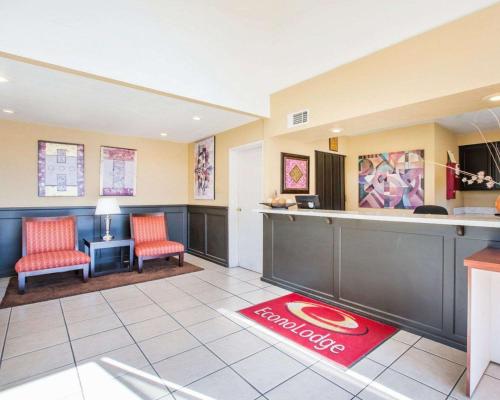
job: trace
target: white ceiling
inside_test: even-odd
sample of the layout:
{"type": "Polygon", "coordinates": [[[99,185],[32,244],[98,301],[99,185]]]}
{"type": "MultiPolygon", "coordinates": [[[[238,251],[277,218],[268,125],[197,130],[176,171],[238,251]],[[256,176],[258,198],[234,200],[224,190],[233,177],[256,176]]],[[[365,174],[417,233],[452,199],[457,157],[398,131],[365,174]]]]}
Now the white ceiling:
{"type": "Polygon", "coordinates": [[[496,130],[500,130],[499,122],[500,118],[500,107],[493,108],[488,111],[487,109],[478,111],[470,112],[459,115],[445,117],[436,120],[437,123],[458,134],[464,134],[473,132],[477,132],[477,128],[473,125],[476,125],[481,131],[486,132],[496,130]]]}
{"type": "Polygon", "coordinates": [[[13,109],[15,114],[7,114],[0,111],[0,118],[40,123],[99,132],[138,136],[182,142],[192,142],[204,137],[253,121],[254,117],[168,96],[160,95],[127,87],[41,67],[0,57],[0,75],[10,79],[5,83],[0,83],[0,109],[13,109]],[[162,131],[169,134],[164,138],[159,135],[162,131]],[[193,116],[201,117],[199,121],[193,120],[193,116]]]}
{"type": "Polygon", "coordinates": [[[57,0],[0,0],[0,51],[21,56],[222,106],[262,116],[269,116],[269,95],[276,91],[497,2],[493,0],[249,0],[92,0],[79,1],[57,0]]]}

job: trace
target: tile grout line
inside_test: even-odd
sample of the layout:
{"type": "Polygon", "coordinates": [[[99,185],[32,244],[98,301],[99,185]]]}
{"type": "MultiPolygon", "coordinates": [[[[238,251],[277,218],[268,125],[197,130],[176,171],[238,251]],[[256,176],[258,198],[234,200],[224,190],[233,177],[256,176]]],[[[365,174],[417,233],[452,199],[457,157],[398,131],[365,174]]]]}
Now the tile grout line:
{"type": "Polygon", "coordinates": [[[452,388],[448,394],[448,397],[451,397],[451,395],[455,389],[456,388],[458,387],[460,381],[464,375],[467,371],[467,369],[465,369],[462,373],[457,381],[452,388]]]}
{"type": "MultiPolygon", "coordinates": [[[[178,322],[178,320],[167,311],[158,303],[152,298],[147,295],[144,290],[136,286],[138,284],[133,284],[130,286],[135,286],[143,294],[151,300],[155,305],[159,307],[170,317],[180,325],[180,327],[166,333],[169,333],[178,330],[183,329],[197,341],[201,344],[194,348],[203,346],[206,349],[216,357],[221,360],[226,367],[222,368],[192,382],[183,387],[186,387],[219,371],[227,367],[229,368],[259,393],[262,393],[251,384],[247,380],[231,367],[233,365],[243,360],[268,349],[271,347],[281,352],[305,367],[304,369],[264,393],[268,393],[304,371],[309,370],[344,390],[349,393],[351,393],[334,382],[324,377],[312,369],[311,368],[318,363],[318,361],[308,366],[301,361],[289,355],[285,352],[276,347],[277,343],[271,344],[254,333],[249,330],[252,326],[246,326],[246,327],[236,323],[221,312],[219,316],[203,321],[195,323],[186,327],[178,322]],[[246,331],[266,343],[267,347],[241,359],[231,364],[226,363],[206,345],[241,331],[246,331]],[[196,324],[206,322],[216,318],[219,318],[221,315],[231,322],[239,326],[241,329],[218,338],[206,343],[202,342],[193,335],[187,328],[196,324]]],[[[393,361],[391,362],[389,366],[383,366],[384,368],[381,372],[359,391],[358,394],[364,390],[374,381],[380,377],[385,372],[389,369],[425,386],[442,393],[444,393],[418,380],[404,374],[398,371],[393,368],[394,364],[412,348],[419,350],[431,355],[435,356],[459,366],[464,367],[462,365],[446,358],[415,346],[421,339],[421,338],[412,345],[393,361]]],[[[116,316],[132,339],[134,343],[138,346],[141,352],[144,356],[148,364],[152,367],[156,374],[158,374],[154,366],[145,355],[137,342],[121,319],[111,305],[109,300],[99,291],[100,295],[104,297],[104,301],[111,309],[112,313],[116,316]]],[[[249,302],[238,294],[235,294],[210,282],[196,276],[192,276],[201,282],[203,282],[208,284],[231,295],[228,297],[212,301],[212,303],[225,300],[224,299],[236,298],[246,302],[249,302]]],[[[206,302],[197,298],[197,297],[178,286],[174,283],[168,282],[168,278],[163,278],[168,284],[183,292],[188,296],[195,299],[200,302],[200,305],[204,305],[217,312],[217,309],[206,302]]],[[[0,366],[3,359],[3,354],[7,340],[7,336],[11,321],[12,307],[9,312],[9,316],[7,324],[6,332],[1,353],[0,366]]],[[[237,280],[243,283],[247,283],[252,286],[252,284],[240,279],[235,276],[230,275],[223,272],[206,268],[206,271],[211,272],[237,280]]],[[[67,335],[69,339],[69,331],[62,304],[61,299],[57,299],[62,312],[67,335]]],[[[463,376],[464,372],[463,371],[448,395],[449,397],[463,376]]],[[[99,332],[76,339],[76,340],[95,335],[99,333],[120,328],[114,328],[99,332]]],[[[157,316],[128,325],[133,325],[160,317],[162,316],[157,316]]],[[[73,350],[71,338],[69,340],[75,365],[76,367],[76,361],[73,350]]],[[[178,355],[194,349],[189,349],[184,352],[178,353],[157,362],[160,362],[164,360],[178,355]]],[[[250,292],[266,289],[255,286],[255,290],[248,291],[250,292]]],[[[282,296],[270,291],[267,292],[277,297],[282,296]]],[[[57,344],[33,351],[40,350],[56,346],[62,343],[57,344]]],[[[136,309],[145,306],[140,306],[125,310],[126,311],[136,309]]],[[[175,395],[167,386],[167,391],[173,396],[175,395]]],[[[193,306],[181,311],[188,310],[199,306],[193,306]]],[[[90,318],[77,322],[83,322],[95,318],[90,318]]],[[[81,381],[78,374],[81,389],[83,395],[83,389],[81,385],[81,381]]],[[[397,339],[393,339],[397,341],[408,345],[408,344],[397,339]]],[[[164,333],[154,336],[155,337],[163,335],[164,333]]],[[[247,291],[239,294],[248,293],[247,291]]],[[[499,378],[491,377],[497,380],[499,378]]],[[[131,346],[129,345],[120,348],[131,346]]],[[[370,361],[377,362],[375,361],[370,359],[370,361]]],[[[104,315],[100,317],[107,317],[104,315]]],[[[205,291],[211,290],[210,288],[205,291]]],[[[23,354],[29,354],[30,352],[23,354]]]]}
{"type": "MultiPolygon", "coordinates": [[[[385,372],[390,369],[391,364],[392,365],[411,349],[414,345],[408,345],[406,342],[405,344],[409,346],[406,350],[391,363],[387,366],[376,361],[368,357],[370,353],[369,353],[364,357],[372,361],[384,366],[384,369],[377,375],[372,379],[370,383],[363,388],[358,394],[359,394],[367,388],[374,382],[385,372]]],[[[399,372],[392,369],[390,370],[399,373],[399,372]]],[[[411,378],[409,379],[411,379],[417,382],[419,382],[411,378]]]]}
{"type": "Polygon", "coordinates": [[[85,396],[79,370],[77,365],[73,347],[72,343],[70,339],[69,333],[62,305],[60,299],[59,300],[59,304],[63,318],[70,348],[73,360],[74,367],[77,375],[80,388],[80,392],[82,397],[85,399],[85,396]]]}
{"type": "Polygon", "coordinates": [[[2,347],[0,355],[0,369],[2,365],[4,360],[3,359],[4,352],[6,345],[7,341],[7,337],[10,325],[11,318],[12,312],[12,307],[10,307],[9,314],[6,326],[5,335],[4,339],[3,340],[2,347]]]}
{"type": "MultiPolygon", "coordinates": [[[[356,396],[356,394],[353,394],[344,388],[322,376],[299,360],[293,357],[292,357],[282,350],[276,347],[276,343],[272,344],[260,338],[257,335],[247,330],[252,327],[250,325],[242,330],[244,330],[261,340],[267,343],[269,346],[264,349],[245,357],[231,364],[227,364],[233,371],[246,380],[245,378],[241,376],[238,372],[234,370],[231,366],[236,364],[255,355],[272,347],[272,348],[276,350],[295,361],[300,364],[305,368],[288,378],[284,381],[273,387],[262,394],[268,393],[278,387],[282,385],[291,379],[303,372],[309,370],[314,373],[343,390],[347,393],[352,394],[354,399],[356,396]]],[[[218,288],[229,293],[234,297],[236,297],[241,300],[245,301],[253,305],[255,305],[243,298],[242,298],[236,294],[233,294],[224,289],[218,288]]],[[[266,291],[279,297],[279,296],[283,296],[272,292],[266,291]]],[[[205,305],[213,309],[208,303],[202,303],[205,305]]],[[[215,287],[217,287],[210,282],[206,282],[215,287]]],[[[259,393],[262,393],[252,385],[250,386],[254,387],[259,393]]],[[[319,360],[311,365],[311,366],[316,364],[319,360]]],[[[234,323],[232,320],[226,317],[229,320],[234,323]]],[[[364,388],[358,392],[359,394],[364,388]]],[[[199,278],[198,279],[203,281],[203,279],[199,278]]],[[[214,340],[215,341],[221,339],[221,338],[214,340]]],[[[262,290],[264,288],[257,288],[262,290]]],[[[176,286],[177,287],[182,290],[183,289],[176,286]]],[[[188,295],[192,295],[186,292],[188,295]]],[[[383,370],[385,371],[388,367],[383,370]]],[[[278,343],[283,343],[282,341],[278,343]]],[[[225,336],[232,335],[230,334],[225,336]]],[[[248,292],[243,292],[246,293],[248,292]]]]}
{"type": "MultiPolygon", "coordinates": [[[[422,337],[414,343],[410,348],[411,350],[411,348],[422,351],[426,353],[447,361],[459,366],[464,369],[457,380],[452,387],[449,393],[448,394],[444,393],[448,398],[452,392],[459,382],[461,378],[466,371],[466,366],[454,362],[441,356],[416,347],[417,346],[415,345],[421,341],[423,337],[422,337]]],[[[430,386],[416,379],[412,378],[411,378],[418,382],[423,384],[426,386],[430,387],[430,386]]],[[[431,387],[433,389],[441,393],[443,393],[439,390],[431,387]]],[[[393,371],[395,371],[393,368],[390,369],[393,371]]],[[[396,372],[402,373],[398,371],[396,371],[396,372]]],[[[401,374],[405,376],[407,375],[403,374],[401,374]]]]}
{"type": "MultiPolygon", "coordinates": [[[[251,385],[256,391],[262,395],[265,395],[261,392],[255,387],[242,376],[238,372],[232,368],[232,366],[261,352],[267,350],[271,347],[276,350],[295,361],[304,367],[304,368],[297,373],[288,378],[284,381],[273,387],[264,393],[268,393],[272,390],[281,385],[285,383],[299,374],[311,368],[302,362],[292,357],[285,352],[280,349],[276,347],[276,344],[271,344],[260,338],[256,335],[249,331],[248,330],[251,326],[244,328],[243,326],[241,330],[231,333],[222,337],[215,339],[212,341],[206,343],[210,343],[231,335],[244,330],[266,343],[269,345],[266,348],[258,351],[241,359],[234,362],[235,363],[228,364],[223,360],[202,342],[201,342],[204,347],[218,358],[239,376],[251,385]]],[[[236,294],[234,294],[222,288],[218,287],[210,282],[202,280],[201,278],[195,277],[200,280],[207,283],[221,290],[228,292],[231,296],[252,304],[245,299],[240,297],[236,294]]],[[[347,393],[352,394],[352,393],[343,388],[334,382],[327,380],[347,393]]],[[[174,286],[181,290],[185,293],[191,296],[197,298],[189,293],[183,290],[181,287],[177,286],[173,283],[174,286]]],[[[207,306],[217,311],[207,303],[206,303],[198,299],[196,299],[202,302],[202,304],[207,306]]],[[[312,370],[310,371],[314,373],[321,377],[321,378],[326,379],[319,374],[312,370]]],[[[235,323],[234,321],[222,314],[227,319],[232,322],[235,323]]],[[[277,296],[282,296],[275,293],[267,291],[270,293],[277,296]]],[[[194,337],[188,329],[185,330],[194,337]]],[[[206,322],[207,321],[202,321],[198,323],[206,322]]],[[[212,373],[204,377],[204,378],[212,374],[212,373]]],[[[352,396],[356,397],[356,393],[352,396]]],[[[264,290],[261,288],[257,288],[258,289],[264,290]]],[[[221,301],[225,299],[220,299],[221,301]]],[[[173,315],[172,318],[175,319],[173,315]]],[[[199,340],[196,337],[194,338],[199,340]]],[[[195,382],[190,383],[189,385],[195,382]]],[[[214,319],[218,317],[212,318],[214,319]]],[[[313,363],[313,365],[315,364],[317,363],[313,363]]],[[[214,373],[218,371],[212,372],[214,373]]],[[[214,301],[220,301],[216,300],[214,301]]],[[[248,292],[243,292],[246,293],[248,292]]],[[[195,325],[197,324],[192,324],[195,325]]]]}
{"type": "MultiPolygon", "coordinates": [[[[48,349],[65,343],[67,343],[70,341],[69,339],[62,342],[56,343],[49,346],[45,346],[40,348],[23,353],[10,357],[9,357],[4,360],[10,360],[18,357],[27,355],[39,351],[48,349]]],[[[63,326],[61,326],[57,328],[63,328],[63,326]]],[[[18,336],[16,339],[19,338],[18,336]]]]}
{"type": "MultiPolygon", "coordinates": [[[[429,339],[423,336],[420,336],[418,340],[414,343],[410,344],[400,341],[414,348],[436,356],[462,366],[464,366],[464,365],[445,357],[426,349],[417,346],[418,343],[424,340],[430,341],[449,348],[455,351],[461,352],[462,353],[466,356],[467,352],[456,348],[452,346],[441,343],[432,339],[429,339]]],[[[399,341],[398,339],[393,339],[399,341]]]]}
{"type": "Polygon", "coordinates": [[[365,390],[374,382],[385,372],[390,368],[373,360],[369,359],[371,361],[383,366],[385,368],[378,374],[366,385],[354,396],[355,398],[361,393],[365,390]]]}
{"type": "MultiPolygon", "coordinates": [[[[403,373],[391,367],[412,348],[419,350],[421,350],[419,348],[415,347],[413,346],[415,345],[410,345],[410,347],[394,360],[387,368],[388,369],[416,382],[421,384],[437,392],[446,395],[444,396],[449,396],[449,394],[447,394],[429,385],[403,373]]],[[[458,382],[463,374],[463,371],[460,375],[460,376],[453,386],[454,387],[458,382]]],[[[425,352],[428,354],[434,355],[435,354],[425,352]]],[[[460,365],[461,367],[465,368],[464,366],[460,365]]],[[[438,357],[444,359],[444,358],[437,356],[438,357]]],[[[459,365],[459,364],[454,363],[454,364],[459,365]]],[[[416,344],[418,341],[414,343],[416,344]]]]}
{"type": "MultiPolygon", "coordinates": [[[[436,388],[431,386],[428,384],[418,380],[410,376],[405,374],[406,373],[401,372],[389,367],[388,369],[389,369],[393,372],[395,372],[403,376],[431,389],[437,392],[446,396],[448,396],[448,394],[436,388]]],[[[454,387],[458,382],[463,373],[464,372],[462,372],[456,383],[455,382],[454,387]]]]}
{"type": "MultiPolygon", "coordinates": [[[[388,369],[395,372],[399,373],[404,376],[408,378],[413,380],[441,393],[444,393],[430,386],[426,385],[426,384],[406,375],[390,367],[412,348],[419,350],[447,361],[459,366],[466,368],[462,365],[439,355],[426,350],[415,346],[423,337],[421,336],[414,344],[410,345],[409,344],[397,339],[393,339],[399,342],[404,344],[409,345],[409,348],[405,351],[398,357],[388,366],[370,382],[370,384],[376,379],[384,372],[388,369]]],[[[236,294],[232,295],[240,299],[249,302],[245,299],[236,294]]],[[[452,389],[457,385],[463,373],[462,373],[452,389]]],[[[276,344],[273,344],[272,347],[280,351],[280,349],[276,348],[276,344]]],[[[274,294],[276,294],[268,290],[267,292],[274,294]]],[[[362,389],[363,391],[369,384],[362,389]]],[[[244,329],[248,331],[249,327],[244,329]]],[[[219,289],[227,291],[227,290],[220,288],[219,289]]],[[[250,330],[249,333],[254,334],[250,330]]],[[[266,288],[259,288],[263,290],[266,288]]],[[[369,359],[373,362],[375,360],[369,359]]],[[[307,369],[311,369],[308,366],[307,369]]],[[[218,286],[211,284],[216,287],[218,286]]],[[[212,282],[207,282],[210,284],[212,282]]],[[[247,291],[243,293],[248,293],[247,291]]],[[[450,392],[448,396],[452,393],[450,392]]],[[[242,282],[249,283],[244,281],[242,282]]],[[[206,305],[211,307],[208,304],[206,305]]],[[[314,372],[314,370],[310,370],[314,372]]],[[[254,336],[258,337],[257,335],[254,336]]],[[[282,352],[285,354],[287,353],[282,352]]],[[[300,362],[299,360],[296,361],[300,362]]]]}
{"type": "MultiPolygon", "coordinates": [[[[129,335],[133,342],[137,347],[147,362],[148,364],[155,372],[158,378],[162,379],[158,374],[158,373],[142,349],[131,334],[127,327],[113,309],[112,309],[115,316],[119,319],[127,333],[129,335]]],[[[169,387],[162,382],[162,385],[167,391],[172,397],[174,395],[173,394],[169,387]]],[[[105,300],[111,308],[112,308],[107,299],[105,297],[105,300]]],[[[133,284],[134,288],[135,287],[143,293],[144,293],[142,290],[138,288],[133,284]]],[[[161,400],[163,397],[167,397],[166,396],[162,396],[157,400],[161,400]]],[[[149,296],[147,296],[150,300],[149,296]]],[[[115,350],[110,350],[113,351],[115,350]]]]}
{"type": "MultiPolygon", "coordinates": [[[[69,366],[72,363],[68,363],[68,364],[57,367],[50,368],[49,370],[31,375],[26,376],[22,378],[17,379],[1,386],[3,387],[12,385],[24,380],[29,379],[33,379],[40,376],[55,370],[69,366]]],[[[68,341],[63,342],[35,350],[16,356],[5,359],[7,360],[14,359],[20,357],[33,353],[53,348],[54,347],[60,346],[66,343],[69,343],[69,339],[68,341]]],[[[60,328],[64,326],[62,325],[54,328],[60,328]]],[[[74,362],[74,356],[73,359],[73,363],[76,365],[74,362]]]]}
{"type": "MultiPolygon", "coordinates": [[[[137,288],[139,290],[146,296],[152,300],[154,304],[160,307],[166,314],[162,316],[160,316],[149,318],[143,321],[136,322],[128,325],[134,325],[151,320],[156,318],[160,318],[164,316],[168,316],[174,320],[175,322],[179,324],[179,327],[168,332],[162,333],[148,338],[138,342],[132,337],[132,338],[137,345],[142,342],[179,330],[183,329],[187,331],[192,335],[187,328],[191,327],[200,323],[202,323],[218,318],[225,316],[222,314],[209,319],[191,324],[185,326],[176,320],[173,315],[165,310],[141,289],[137,288]]],[[[117,327],[112,328],[74,339],[69,339],[72,341],[77,341],[81,339],[87,338],[95,335],[113,330],[119,329],[126,326],[115,311],[114,311],[111,306],[103,294],[104,301],[110,306],[111,312],[107,314],[97,317],[96,318],[100,318],[108,316],[112,314],[116,316],[122,325],[117,327]]],[[[237,325],[241,327],[240,331],[232,332],[228,334],[207,343],[209,343],[218,340],[236,333],[247,329],[235,323],[237,325]]],[[[208,306],[209,305],[201,302],[200,301],[200,305],[177,311],[176,312],[184,311],[204,305],[208,306]]],[[[190,350],[186,350],[175,355],[167,357],[158,361],[159,362],[163,361],[170,358],[183,353],[190,350]]],[[[92,318],[76,322],[77,323],[90,321],[95,318],[92,318]]],[[[130,345],[125,345],[114,350],[122,349],[130,345]]],[[[94,356],[79,360],[82,361],[92,358],[94,356]]],[[[52,346],[50,346],[43,349],[53,347],[59,345],[59,344],[52,346]]],[[[225,318],[234,323],[227,317],[225,318]]],[[[272,346],[270,343],[268,347],[272,346]]]]}
{"type": "MultiPolygon", "coordinates": [[[[203,346],[207,350],[223,363],[225,367],[206,375],[186,385],[182,386],[183,388],[191,385],[216,373],[226,368],[228,368],[241,378],[260,395],[255,398],[258,398],[264,394],[259,390],[245,378],[242,376],[213,351],[190,332],[184,328],[184,330],[203,346]]],[[[174,320],[182,326],[178,320],[173,316],[171,316],[174,320]]],[[[176,398],[175,393],[177,390],[173,394],[176,398]]],[[[241,332],[244,329],[240,329],[241,332]]],[[[232,332],[235,333],[237,332],[232,332]]],[[[256,354],[259,352],[255,353],[256,354]]]]}

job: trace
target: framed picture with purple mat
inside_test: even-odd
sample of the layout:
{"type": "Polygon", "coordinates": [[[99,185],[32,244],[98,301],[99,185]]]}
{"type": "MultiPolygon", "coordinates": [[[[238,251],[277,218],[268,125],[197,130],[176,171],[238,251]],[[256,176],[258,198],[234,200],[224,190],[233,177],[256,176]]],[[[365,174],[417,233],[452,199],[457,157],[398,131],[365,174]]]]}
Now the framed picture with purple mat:
{"type": "Polygon", "coordinates": [[[65,143],[45,141],[38,141],[38,197],[45,197],[54,196],[79,197],[84,196],[85,192],[84,187],[84,144],[78,144],[65,143]]]}
{"type": "Polygon", "coordinates": [[[136,193],[136,176],[137,150],[124,148],[101,146],[101,159],[100,182],[100,196],[134,196],[136,193]]]}
{"type": "Polygon", "coordinates": [[[310,157],[308,156],[286,153],[281,153],[281,193],[292,194],[305,194],[309,193],[309,169],[310,157]]]}

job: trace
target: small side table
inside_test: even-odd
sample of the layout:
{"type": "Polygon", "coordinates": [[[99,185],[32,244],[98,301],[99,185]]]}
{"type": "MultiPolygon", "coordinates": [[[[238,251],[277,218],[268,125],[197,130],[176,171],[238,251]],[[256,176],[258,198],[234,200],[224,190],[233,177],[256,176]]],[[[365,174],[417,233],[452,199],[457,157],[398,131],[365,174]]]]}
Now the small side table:
{"type": "Polygon", "coordinates": [[[468,327],[467,350],[467,368],[466,395],[471,397],[490,362],[500,363],[500,343],[498,339],[500,335],[500,248],[486,248],[466,258],[464,263],[468,270],[468,327]]]}
{"type": "Polygon", "coordinates": [[[90,264],[90,276],[92,277],[99,275],[103,275],[105,273],[99,273],[96,275],[95,268],[95,250],[113,248],[121,248],[121,260],[122,267],[124,263],[123,250],[124,247],[129,247],[129,266],[127,270],[130,271],[132,270],[134,257],[134,240],[130,238],[119,238],[108,241],[103,240],[103,239],[99,237],[89,240],[84,238],[83,240],[85,248],[85,253],[90,256],[91,261],[90,264]]]}

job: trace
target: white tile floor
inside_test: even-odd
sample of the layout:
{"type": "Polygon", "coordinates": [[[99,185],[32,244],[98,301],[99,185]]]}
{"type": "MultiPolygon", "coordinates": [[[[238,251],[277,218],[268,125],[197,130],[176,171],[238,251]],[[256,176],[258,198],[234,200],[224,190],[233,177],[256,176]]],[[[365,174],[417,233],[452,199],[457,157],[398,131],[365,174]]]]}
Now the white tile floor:
{"type": "MultiPolygon", "coordinates": [[[[135,399],[168,400],[232,400],[355,399],[359,400],[464,399],[465,379],[465,353],[402,330],[349,369],[341,368],[252,324],[234,312],[244,307],[280,296],[289,292],[260,281],[260,275],[240,268],[228,269],[189,255],[185,260],[203,267],[204,271],[160,280],[30,305],[0,310],[0,340],[3,345],[0,369],[0,399],[18,399],[83,400],[113,398],[122,400],[135,399]]],[[[473,399],[500,399],[500,366],[491,364],[473,399]]],[[[7,281],[0,279],[0,291],[4,290],[7,281]]]]}

